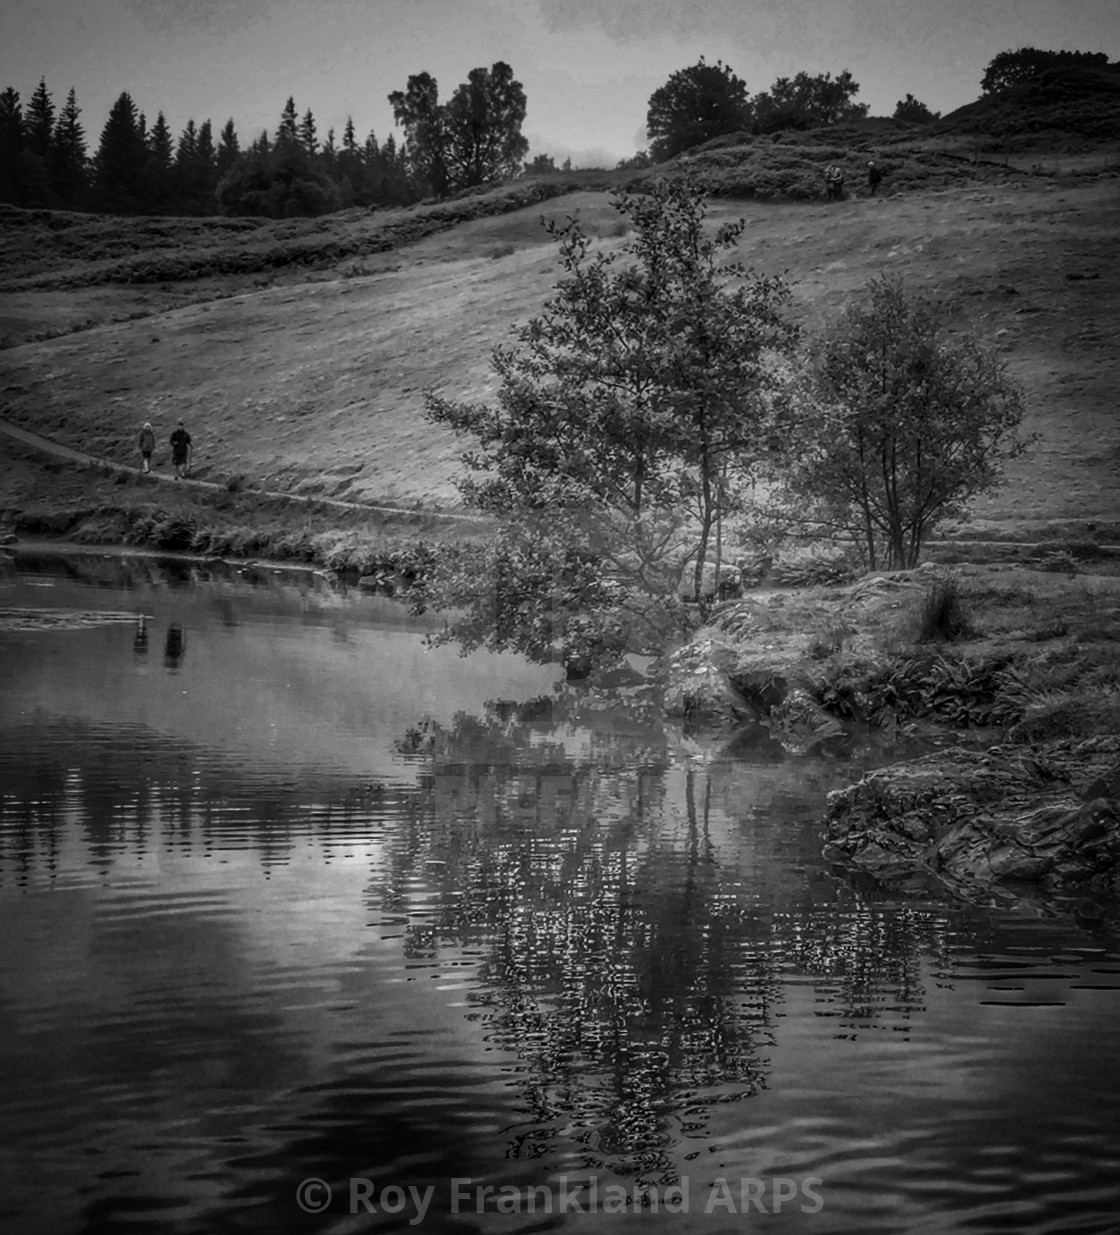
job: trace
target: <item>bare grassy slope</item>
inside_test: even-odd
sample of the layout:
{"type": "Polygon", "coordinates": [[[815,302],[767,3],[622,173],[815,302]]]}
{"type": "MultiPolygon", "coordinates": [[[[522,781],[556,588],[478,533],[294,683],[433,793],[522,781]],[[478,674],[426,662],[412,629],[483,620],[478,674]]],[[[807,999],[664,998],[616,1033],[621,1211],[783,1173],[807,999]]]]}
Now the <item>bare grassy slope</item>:
{"type": "MultiPolygon", "coordinates": [[[[139,423],[149,417],[163,440],[181,415],[196,439],[200,474],[244,473],[253,480],[331,495],[452,502],[458,445],[423,420],[421,391],[430,384],[453,397],[484,397],[491,388],[489,350],[541,307],[557,275],[553,248],[537,223],[542,210],[556,217],[578,209],[607,246],[620,244],[605,194],[582,192],[496,217],[473,219],[362,265],[351,258],[313,273],[317,281],[219,289],[225,298],[164,308],[181,285],[146,287],[148,316],[0,351],[0,415],[95,453],[127,458],[139,423]]],[[[871,276],[885,271],[958,298],[961,327],[996,337],[1028,392],[1031,425],[1044,439],[1002,492],[977,510],[992,520],[1117,517],[1120,474],[1120,423],[1117,416],[1120,246],[1116,226],[1120,181],[1105,178],[1067,187],[1037,179],[1016,184],[960,187],[871,200],[862,197],[837,206],[719,201],[715,218],[747,217],[742,257],[761,271],[790,272],[798,314],[811,321],[838,307],[871,276]]],[[[36,312],[35,296],[62,296],[56,287],[13,291],[23,308],[0,295],[0,315],[36,312]]],[[[77,294],[105,295],[105,287],[77,294]]]]}

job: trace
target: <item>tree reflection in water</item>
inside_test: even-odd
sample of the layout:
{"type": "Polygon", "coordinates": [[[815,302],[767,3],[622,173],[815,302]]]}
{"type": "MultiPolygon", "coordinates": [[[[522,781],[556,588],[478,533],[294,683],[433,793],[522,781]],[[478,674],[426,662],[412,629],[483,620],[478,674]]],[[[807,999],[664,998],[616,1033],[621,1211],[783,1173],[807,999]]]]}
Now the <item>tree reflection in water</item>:
{"type": "MultiPolygon", "coordinates": [[[[517,1058],[513,1068],[524,1093],[525,1123],[511,1131],[508,1157],[562,1156],[571,1166],[604,1167],[654,1183],[675,1180],[681,1138],[703,1139],[713,1104],[742,1101],[764,1088],[786,976],[791,967],[826,980],[822,1000],[837,1015],[908,1015],[922,1000],[919,957],[939,935],[938,916],[915,912],[908,920],[861,905],[847,886],[795,877],[760,847],[745,867],[742,844],[729,843],[736,826],[733,785],[750,788],[727,764],[675,760],[665,729],[642,697],[607,702],[589,695],[571,694],[526,705],[492,704],[484,717],[461,716],[448,729],[431,723],[408,732],[399,750],[425,769],[408,845],[395,846],[383,877],[370,888],[377,905],[403,913],[407,951],[416,960],[436,961],[442,944],[482,954],[472,1016],[484,1024],[488,1042],[517,1058]],[[846,912],[817,913],[819,894],[849,901],[846,912]],[[431,914],[408,916],[421,885],[431,914]]],[[[775,836],[800,808],[802,824],[818,809],[823,790],[800,760],[784,764],[768,751],[769,810],[775,836]]]]}

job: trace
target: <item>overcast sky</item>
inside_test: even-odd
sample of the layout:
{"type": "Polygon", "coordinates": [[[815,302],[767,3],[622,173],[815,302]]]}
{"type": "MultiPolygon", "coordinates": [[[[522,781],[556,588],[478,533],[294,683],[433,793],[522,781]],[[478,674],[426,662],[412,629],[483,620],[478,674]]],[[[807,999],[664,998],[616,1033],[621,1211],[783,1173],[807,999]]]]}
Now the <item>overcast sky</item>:
{"type": "Polygon", "coordinates": [[[645,145],[644,122],[649,96],[674,71],[704,57],[728,63],[754,93],[768,88],[777,76],[851,69],[873,114],[889,114],[907,91],[942,113],[976,99],[984,66],[998,51],[1026,46],[1120,53],[1120,0],[3,0],[0,4],[0,88],[14,86],[25,103],[42,76],[59,106],[73,85],[92,150],[114,99],[125,89],[151,121],[161,109],[177,135],[189,119],[211,119],[216,131],[232,116],[244,145],[264,128],[274,132],[286,97],[293,95],[300,115],[311,108],[321,137],[352,115],[361,140],[373,129],[382,142],[394,125],[386,96],[421,70],[434,74],[446,99],[473,67],[506,60],[524,86],[529,104],[524,130],[532,152],[572,158],[575,166],[610,165],[645,145]]]}

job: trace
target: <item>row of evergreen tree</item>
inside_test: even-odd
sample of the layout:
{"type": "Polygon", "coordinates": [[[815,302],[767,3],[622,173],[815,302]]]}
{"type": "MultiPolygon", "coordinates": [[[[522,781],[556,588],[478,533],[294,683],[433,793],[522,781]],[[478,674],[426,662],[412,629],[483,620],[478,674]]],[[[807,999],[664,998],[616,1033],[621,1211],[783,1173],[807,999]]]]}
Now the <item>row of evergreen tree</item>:
{"type": "Polygon", "coordinates": [[[198,124],[191,118],[176,140],[161,110],[151,125],[126,91],[113,104],[94,153],[90,154],[75,91],[71,89],[62,108],[57,108],[43,78],[24,108],[18,91],[8,86],[0,95],[0,202],[21,206],[127,214],[260,214],[275,217],[322,212],[352,205],[404,205],[424,195],[411,172],[403,149],[391,135],[380,145],[373,131],[360,143],[350,117],[337,144],[333,128],[321,140],[310,108],[300,118],[289,96],[274,134],[264,131],[243,150],[232,118],[215,138],[210,119],[198,124]]]}

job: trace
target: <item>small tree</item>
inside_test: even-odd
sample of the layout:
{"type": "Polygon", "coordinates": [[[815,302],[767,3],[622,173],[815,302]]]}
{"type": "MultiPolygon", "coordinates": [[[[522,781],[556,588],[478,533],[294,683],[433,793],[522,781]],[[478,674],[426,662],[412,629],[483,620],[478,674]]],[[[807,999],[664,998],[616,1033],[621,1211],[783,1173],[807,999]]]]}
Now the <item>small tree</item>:
{"type": "Polygon", "coordinates": [[[653,161],[662,162],[692,147],[721,135],[750,128],[751,111],[745,82],[721,61],[709,66],[702,56],[697,64],[676,72],[649,97],[646,126],[650,143],[649,154],[653,161]]]}
{"type": "Polygon", "coordinates": [[[769,91],[757,95],[754,104],[755,126],[762,132],[770,132],[788,128],[803,129],[829,126],[861,119],[868,114],[869,105],[854,103],[854,97],[861,88],[846,68],[834,79],[830,72],[813,76],[803,71],[790,78],[778,78],[769,91]]]}
{"type": "Polygon", "coordinates": [[[897,102],[893,115],[893,119],[909,123],[930,123],[940,118],[940,112],[934,112],[925,104],[908,92],[905,99],[897,102]]]}
{"type": "Polygon", "coordinates": [[[540,153],[524,164],[524,172],[525,176],[544,175],[549,175],[557,172],[553,156],[548,154],[540,153]]]}
{"type": "Polygon", "coordinates": [[[435,603],[466,611],[448,630],[467,646],[513,647],[542,660],[558,642],[579,662],[613,656],[626,646],[653,650],[688,620],[676,602],[683,582],[698,599],[706,556],[718,521],[736,505],[740,484],[762,452],[775,380],[770,358],[791,348],[794,334],[784,315],[788,293],[782,279],[752,275],[736,263],[720,265],[720,253],[737,245],[742,222],[709,232],[701,189],[684,179],[655,184],[645,196],[619,195],[613,205],[629,222],[633,236],[621,249],[595,250],[575,218],[548,229],[559,242],[563,276],[543,313],[519,331],[519,347],[497,348],[493,364],[500,383],[496,406],[456,404],[429,393],[429,417],[475,439],[465,459],[473,474],[460,485],[467,501],[501,519],[501,533],[486,552],[462,553],[436,566],[435,603]]]}
{"type": "Polygon", "coordinates": [[[1037,49],[1033,47],[1024,47],[1014,51],[1008,50],[998,53],[987,65],[981,81],[982,91],[986,94],[995,93],[1032,79],[1050,69],[1068,67],[1099,69],[1109,66],[1108,56],[1105,52],[1056,51],[1037,49]]]}
{"type": "Polygon", "coordinates": [[[1017,437],[1023,414],[1022,395],[993,351],[970,335],[955,337],[948,331],[949,313],[936,301],[908,292],[898,280],[883,278],[872,281],[865,291],[815,343],[802,391],[791,403],[784,448],[775,473],[779,488],[806,520],[848,535],[863,547],[869,566],[911,567],[917,564],[924,538],[940,521],[961,515],[967,499],[996,485],[1004,462],[1019,455],[1028,445],[1017,437]]]}

